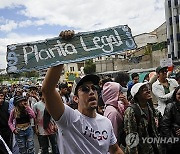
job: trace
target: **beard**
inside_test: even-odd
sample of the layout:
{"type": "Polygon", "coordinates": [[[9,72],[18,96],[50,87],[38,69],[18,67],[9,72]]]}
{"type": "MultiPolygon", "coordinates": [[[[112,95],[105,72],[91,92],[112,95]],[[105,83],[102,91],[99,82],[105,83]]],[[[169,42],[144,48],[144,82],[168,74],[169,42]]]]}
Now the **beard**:
{"type": "Polygon", "coordinates": [[[95,105],[90,106],[91,111],[92,110],[97,109],[97,104],[95,105]]]}

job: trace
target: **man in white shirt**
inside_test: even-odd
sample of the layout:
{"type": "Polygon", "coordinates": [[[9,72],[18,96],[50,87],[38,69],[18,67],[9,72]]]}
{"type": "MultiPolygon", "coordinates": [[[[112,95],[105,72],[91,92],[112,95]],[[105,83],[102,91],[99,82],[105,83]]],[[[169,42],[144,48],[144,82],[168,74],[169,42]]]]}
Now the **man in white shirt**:
{"type": "Polygon", "coordinates": [[[158,68],[157,66],[156,72],[158,76],[158,77],[157,81],[152,84],[152,91],[153,93],[156,97],[158,101],[158,106],[157,108],[161,113],[163,116],[164,112],[166,105],[170,99],[173,93],[175,88],[178,87],[178,84],[176,80],[174,79],[167,78],[168,67],[167,69],[167,67],[163,67],[159,66],[158,68]]]}
{"type": "Polygon", "coordinates": [[[111,122],[107,118],[96,113],[98,95],[94,84],[98,84],[99,80],[98,76],[94,75],[88,75],[82,78],[76,87],[75,92],[74,100],[78,105],[78,110],[74,110],[62,102],[62,100],[56,90],[55,91],[56,82],[58,82],[59,78],[63,65],[59,65],[48,70],[47,74],[43,83],[43,94],[45,98],[46,106],[52,117],[56,120],[59,127],[59,149],[60,153],[66,153],[71,154],[75,153],[92,154],[90,153],[103,154],[108,153],[109,150],[112,154],[119,153],[123,153],[117,144],[117,140],[114,134],[113,129],[111,122]]]}
{"type": "MultiPolygon", "coordinates": [[[[104,154],[108,153],[108,151],[112,154],[123,154],[122,150],[118,147],[117,140],[114,134],[112,125],[109,119],[98,114],[96,112],[98,97],[97,90],[95,86],[99,83],[99,77],[95,75],[88,75],[82,78],[78,83],[75,89],[74,101],[78,104],[78,110],[75,110],[63,103],[61,98],[59,94],[56,90],[56,86],[63,68],[63,64],[49,69],[44,80],[42,88],[43,95],[46,103],[46,107],[51,115],[57,122],[59,129],[59,150],[61,154],[104,154]]],[[[65,31],[64,33],[66,37],[66,35],[70,35],[70,33],[65,31]]]]}

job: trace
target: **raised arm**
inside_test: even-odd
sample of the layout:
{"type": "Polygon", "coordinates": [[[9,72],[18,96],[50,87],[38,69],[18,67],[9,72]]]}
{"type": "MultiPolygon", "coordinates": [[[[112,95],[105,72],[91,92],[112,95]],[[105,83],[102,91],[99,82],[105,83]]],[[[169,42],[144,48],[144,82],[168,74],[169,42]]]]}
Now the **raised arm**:
{"type": "Polygon", "coordinates": [[[59,65],[54,67],[53,67],[49,69],[48,70],[46,74],[45,78],[43,82],[42,89],[42,93],[45,99],[46,109],[47,107],[48,112],[50,113],[54,120],[59,120],[59,119],[62,115],[64,111],[64,105],[61,98],[59,94],[56,90],[56,86],[59,80],[63,67],[63,65],[59,65]]]}

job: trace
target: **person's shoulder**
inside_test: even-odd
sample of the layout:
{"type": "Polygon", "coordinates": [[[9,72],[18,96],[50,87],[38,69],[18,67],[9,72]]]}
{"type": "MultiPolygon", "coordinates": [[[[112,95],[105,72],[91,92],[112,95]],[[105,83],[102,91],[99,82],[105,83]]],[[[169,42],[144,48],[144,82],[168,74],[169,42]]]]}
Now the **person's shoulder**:
{"type": "Polygon", "coordinates": [[[107,105],[105,109],[105,112],[109,112],[107,113],[112,112],[118,112],[116,108],[112,105],[107,105]]]}
{"type": "Polygon", "coordinates": [[[170,109],[174,107],[176,103],[174,102],[170,103],[169,102],[166,106],[166,108],[170,109]]]}
{"type": "Polygon", "coordinates": [[[65,110],[64,108],[64,113],[68,113],[72,114],[81,115],[83,113],[81,113],[76,109],[71,108],[71,107],[66,104],[64,104],[65,110]]]}
{"type": "Polygon", "coordinates": [[[160,83],[158,79],[151,85],[154,86],[161,84],[160,83]]]}
{"type": "Polygon", "coordinates": [[[178,85],[178,83],[175,79],[171,78],[167,78],[168,82],[171,82],[178,85]]]}
{"type": "Polygon", "coordinates": [[[170,103],[169,103],[166,105],[164,115],[171,113],[175,113],[176,112],[173,112],[177,110],[176,105],[176,103],[174,102],[170,103]]]}
{"type": "Polygon", "coordinates": [[[39,101],[37,102],[32,106],[35,107],[39,107],[43,105],[43,102],[39,101]]]}
{"type": "Polygon", "coordinates": [[[128,84],[128,86],[132,86],[133,85],[133,81],[129,81],[128,84]]]}
{"type": "Polygon", "coordinates": [[[108,119],[108,118],[102,115],[101,115],[97,113],[97,116],[96,119],[98,122],[101,122],[99,124],[101,123],[102,125],[106,125],[107,127],[111,127],[112,126],[112,123],[111,122],[110,119],[108,119]],[[102,123],[103,123],[103,124],[102,123]]]}
{"type": "Polygon", "coordinates": [[[96,118],[97,120],[101,120],[110,121],[106,116],[101,115],[98,113],[96,113],[96,118]]]}
{"type": "Polygon", "coordinates": [[[132,106],[130,104],[125,111],[124,115],[125,114],[127,115],[134,114],[135,112],[132,106]]]}
{"type": "Polygon", "coordinates": [[[4,108],[8,109],[9,107],[9,103],[6,101],[4,101],[2,105],[4,108]]]}

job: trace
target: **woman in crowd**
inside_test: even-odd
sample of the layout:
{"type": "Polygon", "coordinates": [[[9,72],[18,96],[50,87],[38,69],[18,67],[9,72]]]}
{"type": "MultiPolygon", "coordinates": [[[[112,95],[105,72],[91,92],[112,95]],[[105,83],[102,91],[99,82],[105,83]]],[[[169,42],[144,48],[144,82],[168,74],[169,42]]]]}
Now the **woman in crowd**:
{"type": "Polygon", "coordinates": [[[103,87],[102,94],[102,98],[104,102],[106,107],[105,106],[104,116],[106,116],[111,121],[115,135],[118,141],[119,145],[123,145],[124,144],[122,140],[121,141],[121,136],[123,132],[123,122],[124,112],[127,107],[128,107],[129,103],[126,98],[122,93],[121,91],[121,87],[119,83],[113,82],[106,82],[103,87]]]}
{"type": "Polygon", "coordinates": [[[165,146],[166,154],[167,154],[171,153],[176,154],[180,153],[180,86],[178,86],[175,90],[172,97],[172,103],[167,104],[163,117],[161,129],[162,136],[167,138],[176,137],[179,141],[175,143],[173,143],[165,144],[165,146]]]}
{"type": "Polygon", "coordinates": [[[136,83],[131,89],[131,94],[134,100],[133,104],[132,104],[126,109],[124,117],[124,129],[127,136],[126,137],[126,146],[125,153],[130,154],[136,154],[134,153],[143,154],[147,153],[150,154],[160,154],[161,152],[160,146],[158,143],[154,143],[144,142],[143,138],[158,138],[159,134],[158,133],[158,123],[160,116],[160,112],[154,109],[152,102],[152,97],[151,97],[149,84],[146,82],[142,83],[136,83]]]}
{"type": "Polygon", "coordinates": [[[34,112],[27,103],[27,101],[25,97],[19,96],[14,98],[14,109],[11,111],[8,123],[11,130],[15,135],[16,140],[18,145],[20,154],[34,154],[35,152],[34,146],[33,131],[30,121],[31,118],[35,118],[35,116],[34,112]]]}

